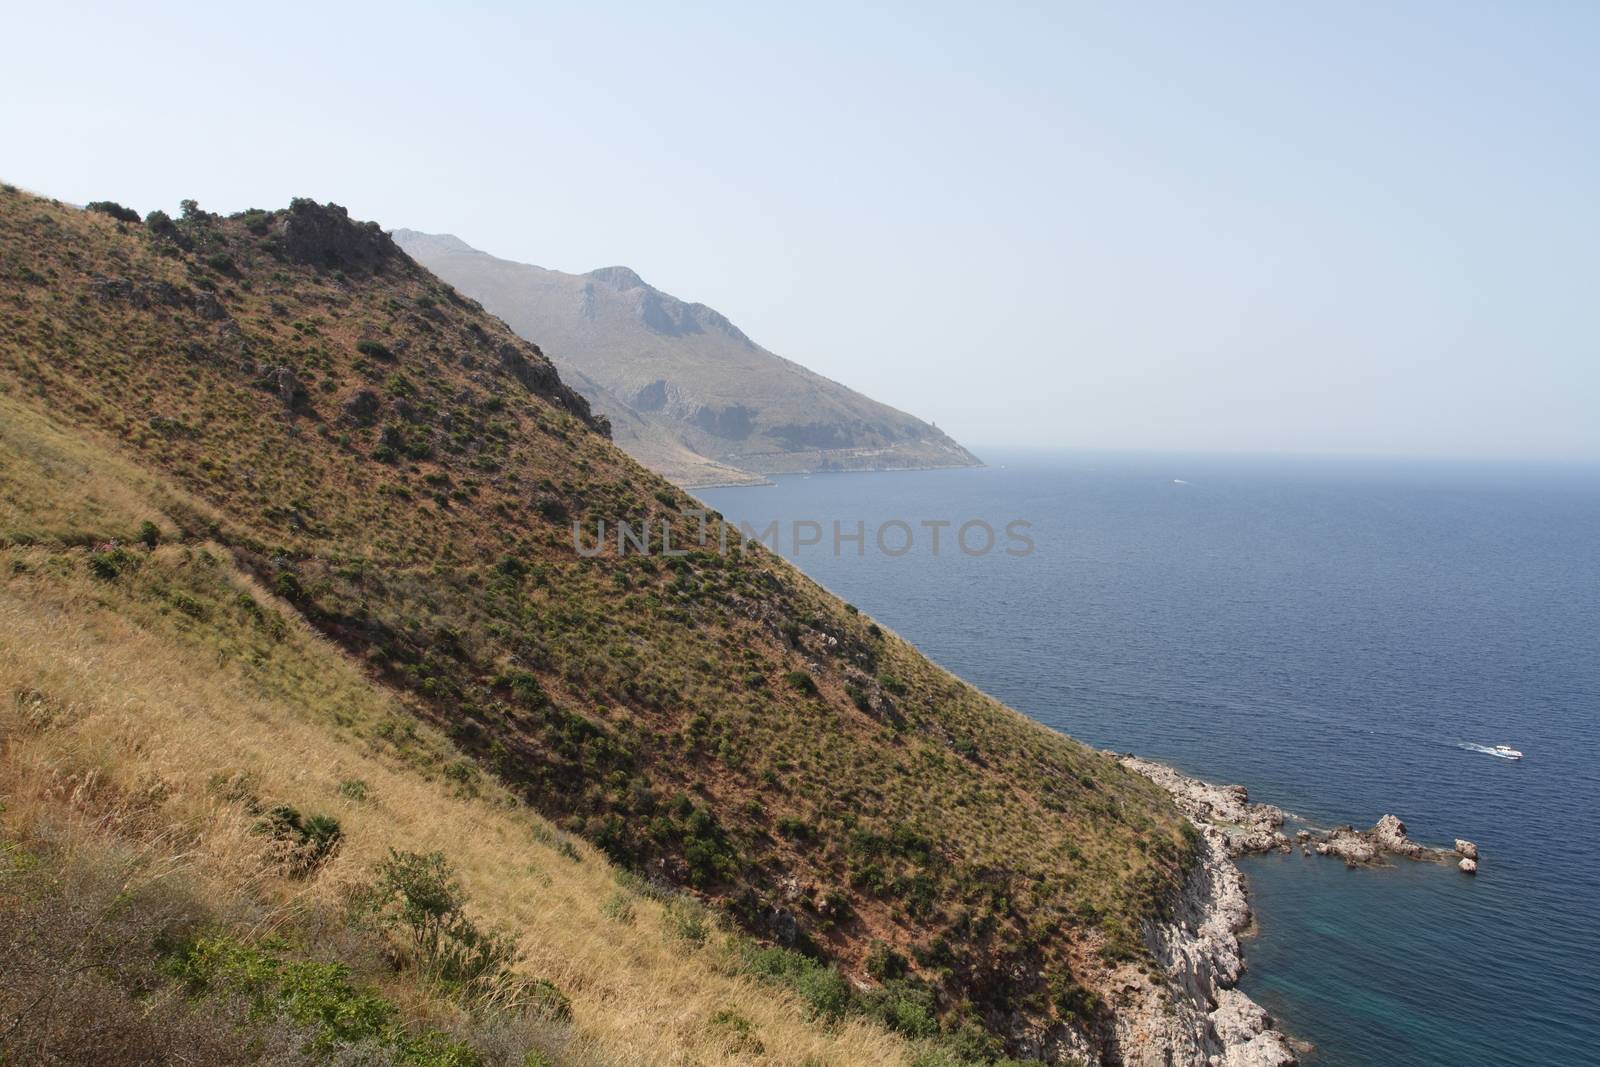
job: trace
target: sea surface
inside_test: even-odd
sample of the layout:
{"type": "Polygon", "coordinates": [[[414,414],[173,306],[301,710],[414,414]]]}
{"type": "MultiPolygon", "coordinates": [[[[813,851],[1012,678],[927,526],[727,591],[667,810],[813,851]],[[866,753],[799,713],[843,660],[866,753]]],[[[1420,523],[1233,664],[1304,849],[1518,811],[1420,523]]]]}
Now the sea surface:
{"type": "MultiPolygon", "coordinates": [[[[1347,870],[1339,861],[1296,854],[1244,860],[1260,932],[1248,940],[1245,987],[1291,1034],[1316,1046],[1306,1062],[1323,1066],[1600,1064],[1600,468],[1412,461],[1253,458],[1142,454],[989,452],[984,470],[786,476],[770,487],[704,490],[697,494],[735,521],[782,523],[784,553],[824,585],[916,643],[935,660],[1039,721],[1094,745],[1158,758],[1208,780],[1233,782],[1317,825],[1369,825],[1386,812],[1402,816],[1415,839],[1448,846],[1456,836],[1477,841],[1484,859],[1476,878],[1443,866],[1400,861],[1390,870],[1347,870]],[[996,529],[994,550],[969,556],[953,543],[956,527],[976,519],[996,529]],[[1467,747],[1505,742],[1527,753],[1515,764],[1467,747]],[[1015,519],[1030,522],[1031,554],[1003,531],[1015,519]],[[864,522],[865,543],[832,545],[835,519],[847,539],[864,522]],[[948,520],[937,556],[925,521],[948,520]]],[[[983,527],[971,526],[967,547],[983,547],[983,527]]]]}

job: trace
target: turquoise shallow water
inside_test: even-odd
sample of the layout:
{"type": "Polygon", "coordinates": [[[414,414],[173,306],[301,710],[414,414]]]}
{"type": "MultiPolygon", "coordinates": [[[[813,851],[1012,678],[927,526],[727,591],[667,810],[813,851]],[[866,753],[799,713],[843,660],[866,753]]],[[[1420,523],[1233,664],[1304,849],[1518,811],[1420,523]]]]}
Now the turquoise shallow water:
{"type": "Polygon", "coordinates": [[[1417,839],[1445,844],[1458,835],[1478,841],[1485,861],[1476,879],[1433,864],[1354,872],[1331,860],[1273,856],[1245,861],[1260,930],[1249,942],[1246,986],[1324,1065],[1600,1063],[1600,705],[1600,468],[1019,452],[987,455],[987,470],[780,478],[774,487],[701,491],[700,496],[735,520],[821,523],[822,545],[782,547],[806,572],[923,647],[934,659],[1040,721],[1094,744],[1161,758],[1206,779],[1234,781],[1318,824],[1370,824],[1387,811],[1402,816],[1417,839]],[[1030,521],[1033,554],[967,556],[944,540],[934,556],[922,520],[1030,521]],[[911,552],[892,558],[874,548],[876,529],[898,518],[916,534],[911,552]],[[866,523],[866,552],[832,553],[831,523],[866,523]],[[1505,741],[1528,753],[1516,764],[1459,747],[1505,741]]]}

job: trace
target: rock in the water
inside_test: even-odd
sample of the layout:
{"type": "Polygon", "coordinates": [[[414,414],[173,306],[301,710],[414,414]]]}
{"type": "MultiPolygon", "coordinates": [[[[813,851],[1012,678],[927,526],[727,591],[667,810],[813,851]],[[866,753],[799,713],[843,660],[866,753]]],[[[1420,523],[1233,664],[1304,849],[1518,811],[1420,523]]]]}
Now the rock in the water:
{"type": "Polygon", "coordinates": [[[1351,866],[1376,864],[1379,859],[1379,847],[1371,832],[1358,831],[1348,825],[1335,828],[1329,832],[1324,842],[1317,846],[1318,854],[1338,856],[1351,866]]]}
{"type": "Polygon", "coordinates": [[[1406,826],[1402,820],[1391,814],[1385,814],[1375,825],[1371,833],[1374,842],[1380,850],[1417,859],[1424,851],[1424,847],[1408,838],[1406,826]]]}
{"type": "Polygon", "coordinates": [[[1462,839],[1456,839],[1454,843],[1455,851],[1461,856],[1467,859],[1476,861],[1478,858],[1478,849],[1475,843],[1462,839]]]}
{"type": "Polygon", "coordinates": [[[1458,864],[1459,869],[1464,873],[1471,874],[1476,874],[1478,867],[1477,861],[1473,859],[1463,857],[1458,864]]]}
{"type": "Polygon", "coordinates": [[[1404,822],[1396,816],[1387,813],[1369,830],[1361,831],[1347,825],[1329,831],[1322,842],[1316,845],[1317,854],[1338,856],[1351,866],[1382,865],[1385,855],[1397,855],[1416,860],[1453,861],[1460,852],[1459,846],[1472,847],[1470,842],[1457,841],[1458,849],[1454,852],[1423,845],[1409,838],[1404,822]]]}

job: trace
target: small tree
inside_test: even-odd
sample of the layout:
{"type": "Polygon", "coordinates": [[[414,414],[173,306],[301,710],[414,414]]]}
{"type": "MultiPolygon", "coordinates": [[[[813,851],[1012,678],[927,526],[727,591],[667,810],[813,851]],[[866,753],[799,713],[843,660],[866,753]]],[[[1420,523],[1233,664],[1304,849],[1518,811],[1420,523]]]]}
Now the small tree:
{"type": "Polygon", "coordinates": [[[105,214],[119,221],[131,223],[140,223],[140,216],[138,212],[113,201],[92,201],[85,206],[87,210],[105,214]]]}
{"type": "Polygon", "coordinates": [[[458,991],[476,996],[490,996],[512,991],[511,969],[519,957],[514,938],[502,930],[483,930],[464,912],[465,894],[448,861],[439,851],[426,854],[391,849],[389,857],[377,864],[375,881],[355,894],[357,912],[401,940],[421,973],[458,991]]]}

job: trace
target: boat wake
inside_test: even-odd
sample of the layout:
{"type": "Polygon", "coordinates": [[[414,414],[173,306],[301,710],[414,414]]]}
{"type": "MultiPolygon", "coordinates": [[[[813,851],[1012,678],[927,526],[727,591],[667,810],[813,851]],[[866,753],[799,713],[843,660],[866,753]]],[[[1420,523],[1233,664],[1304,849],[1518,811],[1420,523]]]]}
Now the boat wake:
{"type": "Polygon", "coordinates": [[[1508,760],[1518,760],[1522,758],[1522,753],[1503,745],[1499,746],[1487,746],[1469,742],[1458,742],[1457,747],[1464,750],[1485,754],[1508,760]]]}

